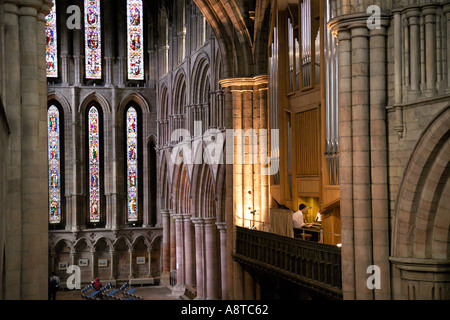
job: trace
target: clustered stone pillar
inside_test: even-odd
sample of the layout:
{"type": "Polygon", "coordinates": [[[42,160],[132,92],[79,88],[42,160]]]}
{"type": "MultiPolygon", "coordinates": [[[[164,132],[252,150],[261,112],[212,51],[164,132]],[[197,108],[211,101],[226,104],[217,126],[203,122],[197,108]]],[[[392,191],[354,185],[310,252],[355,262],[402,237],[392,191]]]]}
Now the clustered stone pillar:
{"type": "Polygon", "coordinates": [[[217,228],[219,231],[220,235],[219,240],[220,238],[220,259],[221,263],[220,264],[221,268],[220,272],[221,276],[221,286],[222,290],[221,295],[222,300],[226,300],[228,299],[227,274],[227,245],[226,238],[227,240],[226,227],[226,223],[224,222],[216,222],[217,228]]]}
{"type": "Polygon", "coordinates": [[[381,289],[374,290],[375,299],[384,300],[390,299],[390,295],[389,228],[389,208],[387,155],[386,116],[386,46],[387,37],[386,26],[382,25],[379,29],[370,30],[370,113],[371,181],[372,215],[372,228],[373,264],[379,266],[381,271],[381,289]]]}
{"type": "Polygon", "coordinates": [[[209,218],[204,218],[205,228],[205,249],[206,257],[205,262],[206,270],[206,299],[218,299],[218,271],[217,254],[216,237],[217,239],[216,230],[217,230],[215,225],[216,217],[211,217],[209,218]]]}
{"type": "Polygon", "coordinates": [[[184,236],[185,252],[185,256],[184,260],[185,264],[185,280],[186,284],[193,286],[195,285],[195,264],[193,230],[193,226],[190,218],[192,214],[184,214],[183,217],[184,236]]]}
{"type": "MultiPolygon", "coordinates": [[[[233,198],[233,208],[227,210],[227,217],[237,226],[252,228],[263,230],[269,220],[268,213],[268,181],[261,172],[263,160],[260,156],[261,151],[267,151],[267,145],[262,147],[262,143],[267,143],[268,139],[261,140],[260,129],[267,129],[267,99],[268,79],[267,75],[249,78],[226,79],[219,82],[225,92],[224,108],[227,116],[226,121],[238,135],[240,128],[245,135],[233,137],[234,141],[228,142],[233,144],[233,154],[226,154],[227,163],[232,163],[232,177],[227,178],[227,183],[233,186],[232,192],[233,198]],[[253,141],[246,142],[244,136],[252,132],[253,141]]],[[[234,291],[229,298],[236,299],[244,299],[244,274],[241,266],[234,261],[229,267],[233,277],[233,285],[234,291]]],[[[234,250],[235,240],[234,228],[228,228],[226,241],[231,241],[232,250],[234,250]]]]}
{"type": "Polygon", "coordinates": [[[425,29],[425,41],[426,55],[425,59],[426,65],[426,88],[424,91],[425,95],[430,97],[435,95],[437,91],[436,88],[437,77],[436,42],[436,17],[437,7],[434,5],[428,5],[423,7],[422,12],[424,17],[425,29]]]}
{"type": "MultiPolygon", "coordinates": [[[[369,30],[366,25],[366,16],[361,15],[361,20],[353,18],[351,22],[345,19],[333,21],[330,26],[339,39],[339,120],[341,212],[343,299],[386,299],[390,298],[389,245],[388,191],[387,186],[387,147],[386,124],[386,30],[389,20],[382,16],[380,28],[369,30]],[[367,268],[374,264],[380,267],[382,279],[382,289],[375,292],[367,287],[367,268]]],[[[415,10],[409,11],[411,37],[416,31],[415,10]]],[[[420,63],[411,62],[411,72],[418,76],[420,71],[420,63]]],[[[411,90],[420,90],[418,81],[411,84],[411,90]]],[[[411,44],[412,53],[417,49],[411,44]]]]}
{"type": "Polygon", "coordinates": [[[47,121],[45,67],[44,17],[50,12],[51,1],[40,1],[31,2],[3,1],[4,43],[9,45],[4,54],[4,74],[8,75],[8,80],[4,85],[2,96],[11,132],[8,150],[7,175],[8,200],[6,211],[9,223],[14,227],[7,230],[6,256],[11,257],[5,261],[5,299],[46,299],[48,267],[48,220],[42,218],[42,213],[47,211],[48,200],[47,187],[47,147],[40,142],[45,141],[47,132],[40,128],[45,128],[47,121]],[[31,262],[28,252],[33,252],[31,262]]]}
{"type": "Polygon", "coordinates": [[[413,40],[410,43],[410,54],[409,58],[410,60],[410,89],[412,95],[410,99],[413,99],[417,98],[420,92],[420,81],[421,77],[420,60],[420,31],[419,22],[420,12],[419,8],[414,7],[406,11],[406,14],[408,18],[409,26],[409,38],[413,40]]]}
{"type": "Polygon", "coordinates": [[[172,271],[176,270],[176,248],[177,250],[176,243],[176,236],[175,219],[173,216],[172,211],[170,214],[170,228],[169,226],[170,232],[170,271],[172,271]]]}
{"type": "Polygon", "coordinates": [[[446,33],[447,37],[446,38],[446,57],[447,63],[446,61],[447,70],[446,75],[447,79],[447,87],[446,92],[450,92],[450,41],[450,3],[448,3],[444,5],[444,12],[446,20],[446,27],[447,25],[446,33]]]}
{"type": "Polygon", "coordinates": [[[204,222],[203,218],[197,217],[192,217],[191,220],[193,222],[195,231],[195,244],[196,246],[195,250],[196,260],[196,287],[197,293],[196,300],[200,300],[205,297],[204,280],[204,262],[203,258],[205,255],[204,243],[203,226],[204,222]]]}
{"type": "Polygon", "coordinates": [[[355,209],[354,224],[354,233],[355,261],[359,262],[355,267],[356,295],[356,299],[371,299],[372,293],[366,286],[367,275],[366,270],[368,266],[372,264],[372,254],[371,249],[372,245],[371,222],[370,181],[370,142],[369,123],[370,119],[369,100],[369,62],[367,58],[369,54],[368,28],[351,28],[351,56],[352,66],[359,66],[352,69],[352,134],[353,156],[353,200],[355,209]]]}
{"type": "Polygon", "coordinates": [[[344,299],[355,299],[354,260],[354,244],[353,231],[354,227],[353,212],[353,180],[352,169],[353,165],[352,146],[352,103],[351,99],[352,91],[352,74],[351,70],[352,66],[351,55],[351,36],[349,30],[343,30],[338,33],[339,49],[338,57],[339,95],[339,141],[340,155],[339,168],[341,219],[341,240],[342,244],[341,257],[343,267],[342,272],[343,283],[342,283],[344,299]]]}
{"type": "Polygon", "coordinates": [[[185,271],[184,266],[185,268],[184,257],[184,237],[183,218],[183,214],[172,214],[175,220],[176,242],[176,262],[177,278],[177,282],[175,288],[176,291],[180,291],[184,290],[185,280],[185,271]]]}

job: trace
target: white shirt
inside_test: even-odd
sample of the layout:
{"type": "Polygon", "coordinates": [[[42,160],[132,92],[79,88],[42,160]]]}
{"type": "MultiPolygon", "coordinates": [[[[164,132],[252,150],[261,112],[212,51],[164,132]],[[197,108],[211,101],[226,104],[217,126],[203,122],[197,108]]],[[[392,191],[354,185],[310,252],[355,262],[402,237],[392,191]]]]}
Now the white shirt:
{"type": "Polygon", "coordinates": [[[292,219],[293,217],[293,226],[296,228],[300,228],[304,226],[305,225],[303,217],[303,214],[301,210],[296,211],[298,212],[293,213],[292,219]]]}

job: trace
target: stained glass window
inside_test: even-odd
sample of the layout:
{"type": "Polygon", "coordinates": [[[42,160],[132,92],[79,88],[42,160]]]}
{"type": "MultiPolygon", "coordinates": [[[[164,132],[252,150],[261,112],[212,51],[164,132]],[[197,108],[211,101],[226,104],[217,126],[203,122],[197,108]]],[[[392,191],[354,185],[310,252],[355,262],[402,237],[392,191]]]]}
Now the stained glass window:
{"type": "Polygon", "coordinates": [[[97,223],[95,222],[100,222],[100,175],[100,147],[99,113],[96,107],[90,107],[88,118],[89,118],[89,188],[89,192],[90,222],[97,223]]]}
{"type": "Polygon", "coordinates": [[[137,135],[138,130],[137,125],[137,114],[136,110],[132,107],[130,107],[127,112],[126,116],[127,148],[127,210],[127,215],[128,221],[138,221],[138,158],[137,135]]]}
{"type": "Polygon", "coordinates": [[[144,71],[143,36],[143,24],[142,17],[143,19],[142,6],[142,0],[127,0],[127,13],[128,47],[128,78],[135,80],[144,80],[144,71]]]}
{"type": "Polygon", "coordinates": [[[51,10],[49,14],[45,18],[46,22],[46,26],[45,30],[46,34],[46,71],[47,77],[58,77],[57,44],[57,37],[56,16],[55,1],[53,0],[53,5],[51,10]]]}
{"type": "Polygon", "coordinates": [[[47,116],[48,128],[48,163],[49,185],[49,222],[52,224],[61,223],[61,160],[60,147],[61,143],[60,138],[60,117],[58,108],[53,105],[48,110],[47,116]]]}
{"type": "Polygon", "coordinates": [[[101,32],[100,9],[100,0],[85,0],[85,59],[86,79],[100,79],[102,71],[101,70],[101,32]]]}

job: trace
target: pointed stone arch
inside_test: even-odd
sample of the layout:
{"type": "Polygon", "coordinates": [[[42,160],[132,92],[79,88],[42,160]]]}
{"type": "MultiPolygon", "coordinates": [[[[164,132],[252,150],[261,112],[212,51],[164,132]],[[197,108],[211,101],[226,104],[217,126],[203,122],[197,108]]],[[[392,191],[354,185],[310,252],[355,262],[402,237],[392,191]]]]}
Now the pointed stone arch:
{"type": "Polygon", "coordinates": [[[116,249],[117,245],[121,243],[122,242],[124,242],[129,250],[132,249],[132,244],[130,240],[126,237],[123,235],[121,235],[117,237],[113,243],[113,248],[116,249]]]}
{"type": "Polygon", "coordinates": [[[448,278],[448,270],[450,270],[450,129],[450,105],[447,105],[430,123],[419,138],[405,169],[405,174],[400,185],[393,222],[392,247],[392,255],[390,259],[394,266],[393,272],[397,274],[394,287],[398,292],[393,294],[400,299],[450,299],[450,285],[448,278]]]}
{"type": "Polygon", "coordinates": [[[172,89],[173,87],[172,93],[173,91],[172,102],[172,106],[171,115],[177,115],[184,114],[184,109],[186,105],[187,99],[187,81],[186,74],[183,69],[180,68],[176,74],[174,78],[173,84],[172,89]]]}
{"type": "Polygon", "coordinates": [[[58,102],[61,106],[63,109],[65,115],[71,115],[72,111],[72,107],[69,102],[64,95],[57,91],[49,91],[47,95],[47,100],[48,102],[54,100],[58,102]]]}
{"type": "Polygon", "coordinates": [[[91,250],[89,251],[94,251],[95,249],[93,243],[89,239],[85,237],[80,237],[82,238],[77,239],[74,244],[74,248],[76,249],[80,245],[83,243],[87,244],[85,245],[91,250]]]}
{"type": "Polygon", "coordinates": [[[431,258],[450,259],[450,246],[449,230],[450,216],[450,207],[446,199],[450,199],[450,185],[448,181],[450,170],[449,164],[450,160],[450,105],[440,112],[424,131],[414,148],[408,164],[405,170],[405,175],[400,186],[394,220],[393,241],[393,255],[397,257],[431,258]]]}
{"type": "Polygon", "coordinates": [[[106,237],[103,236],[99,238],[93,243],[93,246],[97,252],[97,248],[100,242],[103,241],[105,242],[111,252],[114,248],[113,245],[110,239],[106,237]]]}
{"type": "Polygon", "coordinates": [[[75,246],[73,242],[67,239],[60,239],[50,248],[50,252],[52,253],[56,253],[56,249],[63,243],[72,251],[74,250],[75,246]]]}
{"type": "Polygon", "coordinates": [[[103,114],[107,114],[112,112],[111,106],[107,99],[101,94],[97,92],[92,92],[86,96],[82,101],[77,111],[80,113],[84,113],[89,106],[93,101],[97,102],[99,104],[103,114]]]}
{"type": "Polygon", "coordinates": [[[132,92],[126,96],[122,99],[117,110],[118,115],[122,115],[130,102],[135,102],[140,108],[143,114],[151,112],[151,108],[149,104],[145,98],[139,93],[135,92],[132,92]]]}

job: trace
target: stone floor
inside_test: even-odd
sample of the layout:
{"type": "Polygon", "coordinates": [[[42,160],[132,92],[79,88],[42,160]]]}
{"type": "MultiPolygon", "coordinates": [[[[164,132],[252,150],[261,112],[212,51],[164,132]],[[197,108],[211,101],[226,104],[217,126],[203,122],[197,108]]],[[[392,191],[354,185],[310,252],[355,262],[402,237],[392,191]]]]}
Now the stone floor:
{"type": "MultiPolygon", "coordinates": [[[[145,300],[181,300],[179,295],[172,295],[171,291],[164,285],[157,285],[155,286],[145,286],[139,287],[141,286],[133,287],[136,289],[134,293],[135,294],[142,297],[145,300]]],[[[57,293],[56,300],[81,300],[81,290],[73,290],[69,291],[60,291],[57,293]]]]}

